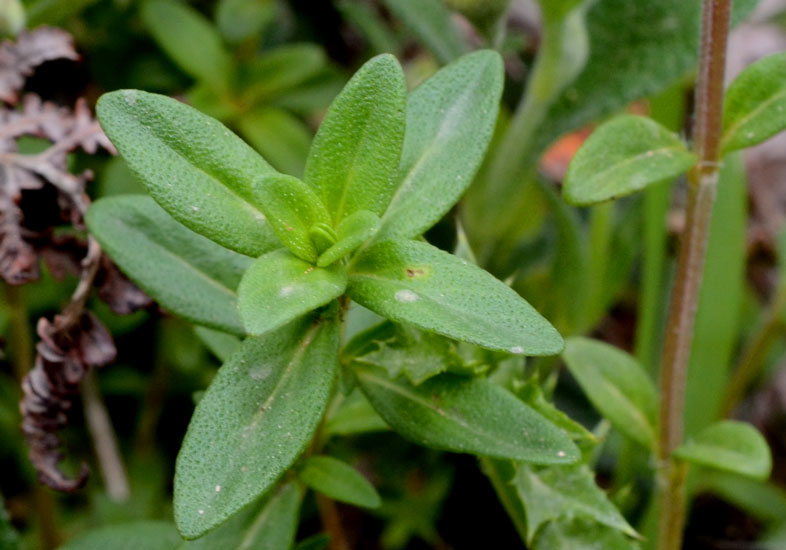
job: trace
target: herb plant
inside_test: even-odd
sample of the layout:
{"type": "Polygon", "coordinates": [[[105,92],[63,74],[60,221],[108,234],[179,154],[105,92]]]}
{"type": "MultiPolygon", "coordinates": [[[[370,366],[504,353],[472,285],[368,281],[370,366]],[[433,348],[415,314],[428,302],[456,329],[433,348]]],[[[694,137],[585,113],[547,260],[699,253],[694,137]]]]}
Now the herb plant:
{"type": "Polygon", "coordinates": [[[327,408],[357,382],[378,414],[406,437],[435,448],[542,464],[574,463],[580,455],[568,436],[507,390],[475,376],[457,341],[472,344],[506,355],[554,355],[564,345],[557,331],[512,289],[472,263],[426,243],[419,237],[452,207],[470,183],[493,131],[502,84],[502,63],[495,52],[479,51],[448,65],[407,96],[403,73],[395,58],[386,54],[372,59],[356,73],[328,110],[311,147],[303,180],[276,172],[256,153],[216,121],[175,100],[131,89],[103,95],[97,109],[104,130],[156,201],[136,196],[98,200],[88,214],[89,228],[125,271],[164,307],[195,322],[246,338],[224,365],[198,404],[179,455],[175,483],[175,518],[184,537],[200,537],[273,488],[308,447],[302,466],[294,465],[304,483],[334,498],[366,505],[379,503],[376,494],[351,467],[319,454],[324,436],[318,432],[327,408]],[[423,345],[438,364],[431,372],[390,373],[384,368],[391,358],[368,358],[380,331],[403,332],[423,345]],[[382,323],[342,346],[341,338],[350,300],[406,328],[382,323]],[[452,372],[441,374],[448,359],[452,372]]]}
{"type": "MultiPolygon", "coordinates": [[[[83,216],[92,259],[81,264],[83,274],[71,304],[53,322],[40,321],[37,367],[26,375],[23,410],[39,439],[29,442],[39,478],[60,490],[78,490],[87,472],[60,452],[65,413],[75,402],[80,383],[68,366],[101,366],[154,332],[155,349],[138,349],[153,364],[150,376],[119,364],[102,373],[102,390],[111,394],[104,403],[91,373],[82,387],[88,425],[127,404],[124,398],[139,392],[139,429],[121,458],[110,423],[92,434],[107,495],[88,485],[91,515],[76,515],[65,548],[348,550],[495,546],[536,550],[679,550],[704,537],[701,520],[708,494],[754,519],[762,548],[780,548],[786,539],[785,494],[774,418],[786,334],[786,230],[747,209],[744,151],[786,129],[786,53],[765,56],[735,77],[724,91],[727,34],[755,8],[756,0],[538,0],[539,19],[508,0],[177,0],[61,4],[34,0],[7,13],[9,30],[27,19],[93,29],[110,19],[133,38],[125,54],[168,75],[125,76],[97,104],[89,138],[119,156],[110,166],[126,166],[148,193],[114,195],[116,170],[106,170],[92,205],[83,191],[88,172],[72,172],[73,158],[44,155],[62,176],[82,178],[73,222],[81,237],[83,216]],[[94,305],[87,311],[90,285],[124,312],[146,311],[122,322],[94,305]],[[176,444],[158,455],[155,441],[175,434],[176,444]]],[[[25,375],[26,304],[37,291],[6,287],[12,328],[10,349],[19,380],[25,375]]],[[[5,196],[23,244],[38,246],[26,230],[37,209],[0,173],[0,198],[5,196]]],[[[42,547],[59,546],[47,499],[37,494],[42,547]]],[[[0,547],[19,548],[11,522],[0,513],[0,547]]],[[[8,214],[0,212],[0,243],[6,252],[22,249],[9,239],[8,214]]],[[[10,96],[4,117],[37,119],[39,108],[16,111],[10,96]]],[[[1,44],[0,67],[30,46],[1,44]]],[[[16,420],[0,398],[0,436],[16,420]]],[[[30,68],[7,84],[16,94],[30,68]]],[[[82,105],[63,121],[78,128],[82,105]]],[[[63,189],[39,168],[33,175],[63,189]]]]}

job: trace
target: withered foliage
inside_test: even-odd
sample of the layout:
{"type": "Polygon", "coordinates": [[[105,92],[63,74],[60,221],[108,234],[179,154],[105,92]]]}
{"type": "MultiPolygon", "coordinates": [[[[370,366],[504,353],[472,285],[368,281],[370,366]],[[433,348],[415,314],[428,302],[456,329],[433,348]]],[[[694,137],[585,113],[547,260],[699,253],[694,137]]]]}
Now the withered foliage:
{"type": "Polygon", "coordinates": [[[83,99],[78,100],[73,109],[43,101],[33,93],[19,97],[26,79],[40,63],[55,59],[79,59],[70,36],[60,29],[42,27],[19,35],[17,42],[0,43],[0,135],[0,275],[7,284],[18,285],[39,279],[41,259],[55,277],[61,278],[68,273],[79,276],[79,283],[68,306],[51,321],[43,318],[38,321],[37,331],[40,338],[34,367],[23,381],[23,398],[20,406],[23,417],[23,431],[30,447],[30,457],[42,482],[56,489],[70,491],[79,488],[86,481],[87,471],[85,464],[76,479],[70,479],[59,470],[61,442],[56,432],[64,426],[81,381],[91,367],[100,367],[114,360],[116,352],[110,333],[93,314],[83,309],[94,285],[99,285],[98,294],[116,313],[128,313],[151,304],[150,299],[122,275],[103,253],[93,237],[80,238],[76,235],[84,232],[84,216],[90,203],[85,186],[94,176],[89,170],[75,174],[68,170],[68,154],[80,150],[92,155],[102,149],[114,154],[114,149],[83,99]],[[41,152],[29,155],[19,151],[18,140],[25,135],[47,140],[51,144],[41,152]],[[54,229],[64,225],[72,226],[76,234],[59,235],[54,229]]]}
{"type": "Polygon", "coordinates": [[[71,491],[80,488],[87,479],[88,471],[86,464],[82,463],[79,474],[73,479],[65,477],[58,467],[63,455],[60,451],[61,443],[56,432],[67,424],[66,414],[79,390],[79,385],[90,367],[100,367],[114,361],[116,351],[110,334],[92,313],[83,311],[69,329],[63,330],[58,327],[59,315],[52,324],[45,317],[38,320],[37,332],[41,340],[37,345],[36,365],[23,382],[24,398],[21,405],[23,416],[22,430],[30,446],[30,457],[42,482],[61,491],[71,491]]]}

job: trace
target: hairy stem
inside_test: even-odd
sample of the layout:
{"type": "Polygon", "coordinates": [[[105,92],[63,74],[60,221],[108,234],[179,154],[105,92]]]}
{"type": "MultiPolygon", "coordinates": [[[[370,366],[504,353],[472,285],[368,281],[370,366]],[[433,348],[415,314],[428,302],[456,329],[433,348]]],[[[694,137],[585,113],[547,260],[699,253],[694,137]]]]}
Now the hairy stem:
{"type": "Polygon", "coordinates": [[[661,402],[658,456],[661,463],[658,482],[659,504],[658,550],[678,550],[681,546],[685,515],[685,467],[671,458],[672,452],[682,443],[685,387],[694,325],[719,171],[719,146],[722,129],[722,109],[726,46],[729,24],[730,0],[704,0],[702,7],[702,25],[698,76],[695,99],[694,148],[699,160],[688,176],[689,191],[686,224],[681,238],[676,277],[669,312],[661,375],[661,402]]]}

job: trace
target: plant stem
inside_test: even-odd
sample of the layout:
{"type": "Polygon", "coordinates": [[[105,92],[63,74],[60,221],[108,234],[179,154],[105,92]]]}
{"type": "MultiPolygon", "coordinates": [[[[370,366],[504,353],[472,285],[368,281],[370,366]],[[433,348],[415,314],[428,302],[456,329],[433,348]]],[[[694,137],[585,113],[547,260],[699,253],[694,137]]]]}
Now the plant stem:
{"type": "Polygon", "coordinates": [[[324,529],[330,536],[329,550],[349,550],[350,546],[347,540],[335,502],[331,499],[320,493],[316,493],[315,497],[318,510],[324,529]]]}
{"type": "MultiPolygon", "coordinates": [[[[316,491],[315,497],[318,513],[323,527],[330,537],[329,550],[349,550],[350,548],[336,504],[332,499],[316,491]]],[[[324,431],[325,423],[329,414],[326,412],[313,437],[307,455],[315,455],[320,453],[327,441],[324,431]]],[[[340,328],[341,332],[340,341],[343,347],[346,330],[345,317],[350,304],[349,298],[344,295],[339,298],[338,319],[341,324],[340,328]]],[[[334,389],[327,410],[332,411],[342,399],[340,392],[334,389]]],[[[339,368],[343,368],[342,364],[339,368]]]]}
{"type": "MultiPolygon", "coordinates": [[[[4,288],[10,315],[10,330],[12,349],[11,359],[17,382],[20,384],[33,365],[33,342],[27,310],[20,287],[6,284],[4,288]]],[[[32,489],[32,495],[35,508],[38,517],[39,545],[44,550],[54,549],[59,545],[61,538],[56,524],[57,506],[53,494],[39,483],[35,482],[32,489]]]]}
{"type": "Polygon", "coordinates": [[[685,387],[694,325],[719,171],[719,146],[722,129],[722,109],[726,46],[729,24],[730,0],[704,0],[702,8],[702,25],[698,77],[695,98],[694,149],[698,156],[698,162],[688,175],[689,188],[686,223],[681,239],[676,276],[669,313],[661,376],[661,402],[658,457],[662,465],[659,475],[659,509],[658,550],[680,550],[685,512],[685,467],[671,458],[672,453],[682,442],[685,387]]]}
{"type": "Polygon", "coordinates": [[[9,308],[10,318],[10,331],[12,352],[11,357],[15,376],[19,384],[33,365],[33,343],[27,311],[20,287],[6,284],[5,289],[5,297],[9,308]]]}
{"type": "Polygon", "coordinates": [[[130,496],[130,487],[122,457],[118,447],[116,435],[96,380],[95,372],[91,370],[85,377],[82,383],[82,393],[85,416],[108,497],[114,502],[123,502],[128,500],[130,496]]]}

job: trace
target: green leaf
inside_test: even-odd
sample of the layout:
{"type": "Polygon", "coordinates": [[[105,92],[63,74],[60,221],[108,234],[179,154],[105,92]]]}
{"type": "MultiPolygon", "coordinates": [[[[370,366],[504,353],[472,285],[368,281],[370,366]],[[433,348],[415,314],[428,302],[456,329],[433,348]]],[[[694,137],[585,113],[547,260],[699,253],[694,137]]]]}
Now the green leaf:
{"type": "Polygon", "coordinates": [[[688,462],[719,470],[735,473],[757,479],[765,479],[769,476],[772,466],[771,454],[767,443],[763,436],[751,425],[743,422],[728,420],[712,424],[688,440],[674,451],[674,456],[688,462]]]}
{"type": "Polygon", "coordinates": [[[343,293],[347,283],[347,276],[345,266],[338,264],[325,268],[316,267],[293,256],[287,250],[277,250],[262,256],[254,262],[243,277],[238,290],[239,310],[245,326],[250,334],[262,334],[279,327],[297,317],[328,303],[343,293]]]}
{"type": "Polygon", "coordinates": [[[738,475],[717,470],[706,470],[700,473],[700,492],[711,492],[757,519],[769,524],[786,522],[786,490],[774,483],[761,481],[738,475]]]}
{"type": "Polygon", "coordinates": [[[272,229],[281,242],[297,257],[307,262],[313,263],[317,261],[318,253],[309,235],[310,228],[317,223],[330,224],[330,217],[325,207],[313,189],[295,177],[281,174],[268,174],[252,183],[252,190],[256,201],[265,214],[272,229]]]}
{"type": "MultiPolygon", "coordinates": [[[[656,94],[692,72],[696,68],[700,26],[701,3],[677,0],[598,0],[590,7],[586,20],[590,40],[589,57],[580,74],[561,93],[559,98],[550,107],[538,131],[538,150],[542,150],[559,136],[584,124],[620,110],[633,101],[656,94]]],[[[738,22],[755,7],[758,0],[735,0],[732,4],[732,23],[738,22]]]]}
{"type": "Polygon", "coordinates": [[[336,223],[358,210],[367,210],[382,216],[394,191],[393,178],[398,165],[404,133],[406,88],[403,72],[396,58],[387,53],[369,60],[352,78],[330,107],[314,139],[305,170],[305,181],[318,191],[336,223]]]}
{"type": "Polygon", "coordinates": [[[302,176],[312,137],[311,131],[306,124],[297,117],[282,109],[274,107],[260,107],[243,113],[236,121],[237,128],[242,136],[266,159],[278,170],[298,177],[302,176]]]}
{"type": "Polygon", "coordinates": [[[228,360],[232,354],[236,352],[240,347],[242,342],[238,337],[224,332],[200,326],[193,328],[197,336],[202,342],[222,363],[228,360]]]}
{"type": "Polygon", "coordinates": [[[307,445],[320,421],[336,377],[339,334],[337,320],[306,318],[258,338],[248,338],[237,353],[221,368],[195,410],[177,460],[175,476],[175,519],[181,534],[188,539],[199,537],[222,522],[271,488],[276,479],[286,471],[307,445]]]}
{"type": "Polygon", "coordinates": [[[567,339],[563,358],[570,372],[576,379],[592,403],[619,431],[650,449],[654,448],[656,437],[656,427],[658,404],[658,396],[654,386],[644,370],[632,356],[606,343],[581,337],[567,339]]]}
{"type": "Polygon", "coordinates": [[[598,438],[592,433],[555,406],[552,402],[547,400],[537,379],[533,378],[514,388],[514,393],[524,402],[545,418],[568,434],[581,450],[585,452],[594,448],[598,442],[598,438]]]}
{"type": "Polygon", "coordinates": [[[539,533],[532,550],[640,550],[640,545],[617,530],[609,528],[601,524],[585,519],[576,519],[566,522],[551,522],[539,533]]]}
{"type": "MultiPolygon", "coordinates": [[[[352,357],[353,361],[383,367],[391,378],[404,374],[415,386],[432,377],[446,371],[451,364],[461,362],[454,344],[446,338],[410,327],[387,321],[360,334],[356,337],[360,341],[364,341],[363,350],[352,357]]],[[[351,343],[348,348],[359,346],[359,343],[351,343]]]]}
{"type": "Polygon", "coordinates": [[[184,541],[177,550],[207,550],[230,549],[241,550],[264,549],[288,549],[292,547],[298,525],[299,510],[303,491],[294,483],[290,482],[275,488],[257,502],[234,515],[220,527],[205,536],[193,541],[184,541]]]}
{"type": "Polygon", "coordinates": [[[335,500],[367,508],[376,508],[380,506],[381,500],[374,486],[356,470],[347,464],[337,459],[327,456],[313,456],[305,459],[298,469],[298,477],[303,483],[335,500]]]}
{"type": "Polygon", "coordinates": [[[525,507],[527,518],[527,542],[531,544],[540,527],[548,522],[569,520],[575,518],[586,518],[633,536],[637,533],[628,523],[602,490],[595,483],[593,472],[585,465],[536,467],[519,464],[513,482],[525,507]]]}
{"type": "Polygon", "coordinates": [[[768,139],[786,128],[786,53],[779,53],[764,58],[746,68],[732,83],[726,92],[724,102],[723,123],[724,127],[721,148],[724,153],[753,146],[768,139]]]}
{"type": "Polygon", "coordinates": [[[717,194],[714,206],[693,335],[685,396],[684,426],[687,438],[720,418],[724,396],[744,325],[742,311],[743,299],[748,291],[746,274],[748,213],[746,171],[741,153],[731,153],[725,157],[720,171],[717,194]]]}
{"type": "Polygon", "coordinates": [[[462,55],[467,49],[460,33],[453,21],[451,12],[438,0],[384,0],[384,4],[401,20],[411,33],[417,37],[434,55],[441,64],[447,64],[462,55]]]}
{"type": "Polygon", "coordinates": [[[496,493],[497,497],[515,528],[519,536],[524,543],[527,539],[527,520],[526,513],[513,481],[516,471],[517,463],[507,460],[500,460],[481,457],[479,463],[482,471],[489,479],[496,493]]]}
{"type": "Polygon", "coordinates": [[[114,550],[138,550],[142,547],[146,550],[173,550],[178,547],[181,540],[176,529],[171,523],[158,521],[138,521],[133,522],[107,526],[92,530],[64,545],[61,550],[105,550],[110,548],[114,550]]]}
{"type": "Polygon", "coordinates": [[[541,463],[572,463],[579,458],[579,451],[566,435],[506,390],[483,378],[472,378],[450,374],[442,374],[416,386],[401,378],[392,381],[380,368],[355,363],[353,367],[363,391],[382,418],[402,435],[424,446],[458,452],[541,463]]]}
{"type": "Polygon", "coordinates": [[[246,334],[237,311],[237,297],[235,291],[244,273],[254,260],[224,248],[188,229],[173,219],[149,197],[137,195],[127,195],[101,199],[92,204],[87,213],[86,220],[89,230],[122,271],[159,303],[174,314],[196,323],[237,334],[246,334]]]}
{"type": "Polygon", "coordinates": [[[575,205],[588,205],[624,196],[643,189],[648,185],[675,177],[691,168],[696,163],[696,156],[688,150],[678,136],[648,117],[632,115],[621,115],[602,125],[593,132],[573,157],[567,172],[562,194],[568,202],[575,205]]]}
{"type": "Polygon", "coordinates": [[[555,21],[566,18],[569,13],[585,0],[539,0],[538,3],[542,12],[542,17],[548,21],[555,21]]]}
{"type": "Polygon", "coordinates": [[[397,322],[409,323],[422,329],[491,349],[503,350],[514,354],[547,355],[558,353],[562,348],[562,339],[555,329],[524,300],[503,283],[476,266],[423,242],[407,241],[383,241],[360,253],[350,267],[350,280],[347,292],[353,300],[377,313],[397,322]]]}
{"type": "Polygon", "coordinates": [[[317,265],[321,267],[325,267],[342,258],[356,249],[362,244],[372,238],[378,231],[380,224],[380,220],[378,216],[370,212],[364,210],[360,210],[346,218],[337,226],[337,242],[332,246],[320,255],[317,265]]]}
{"type": "Polygon", "coordinates": [[[102,127],[123,156],[131,169],[143,182],[156,201],[176,219],[191,229],[226,247],[251,256],[256,256],[280,246],[261,211],[253,205],[252,181],[274,171],[256,152],[219,122],[172,98],[135,90],[122,90],[102,95],[98,103],[97,110],[102,127]]]}
{"type": "Polygon", "coordinates": [[[239,88],[242,92],[242,99],[245,104],[267,103],[286,95],[289,91],[316,76],[327,66],[327,60],[326,55],[320,46],[312,44],[287,44],[279,47],[269,52],[254,57],[250,62],[243,65],[239,77],[239,88]]]}
{"type": "Polygon", "coordinates": [[[399,39],[394,33],[392,28],[379,15],[378,7],[357,2],[353,0],[340,0],[336,3],[336,7],[341,14],[343,19],[359,31],[374,54],[387,53],[396,53],[400,51],[399,39]]]}
{"type": "Polygon", "coordinates": [[[263,29],[274,21],[277,12],[275,2],[271,0],[221,0],[216,9],[216,22],[221,33],[227,41],[237,43],[250,38],[260,33],[263,29]]]}
{"type": "Polygon", "coordinates": [[[465,56],[445,67],[423,83],[410,94],[407,104],[407,123],[395,194],[384,216],[379,237],[384,238],[414,238],[436,223],[455,204],[471,182],[481,162],[493,132],[503,85],[503,68],[500,56],[495,51],[483,50],[465,56]]]}
{"type": "Polygon", "coordinates": [[[346,435],[389,430],[389,426],[382,420],[359,389],[355,389],[345,397],[337,408],[328,414],[324,427],[324,436],[337,435],[346,435]]]}
{"type": "Polygon", "coordinates": [[[184,3],[171,0],[147,0],[142,5],[141,14],[142,20],[154,39],[173,61],[186,73],[196,79],[210,84],[216,88],[225,88],[228,82],[231,60],[229,55],[223,47],[220,36],[210,22],[198,12],[184,3]]]}
{"type": "Polygon", "coordinates": [[[318,533],[307,538],[299,542],[295,548],[295,550],[326,550],[329,548],[330,536],[324,533],[318,533]]]}

